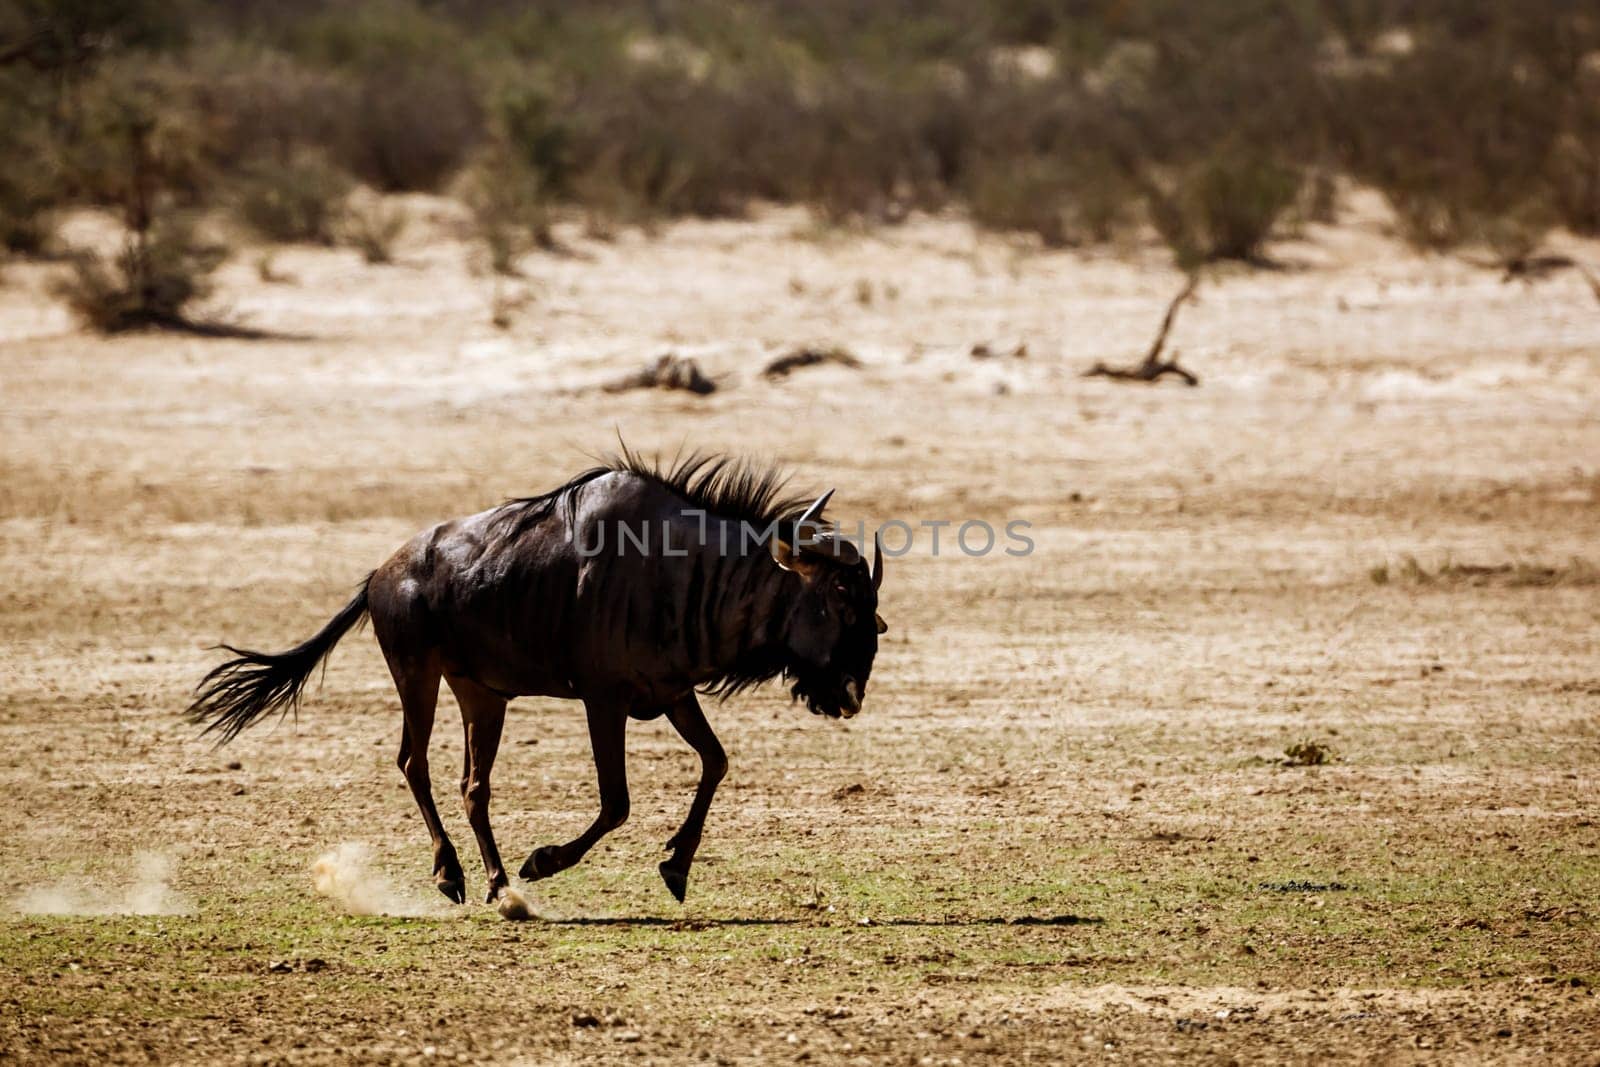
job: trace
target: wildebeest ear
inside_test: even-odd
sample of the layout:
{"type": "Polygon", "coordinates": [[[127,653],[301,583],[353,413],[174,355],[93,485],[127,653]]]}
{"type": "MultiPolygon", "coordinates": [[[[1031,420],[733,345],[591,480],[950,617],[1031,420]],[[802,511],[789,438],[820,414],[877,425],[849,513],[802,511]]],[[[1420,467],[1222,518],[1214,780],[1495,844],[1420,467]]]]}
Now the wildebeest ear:
{"type": "Polygon", "coordinates": [[[880,635],[888,631],[888,625],[880,613],[875,615],[877,633],[880,635]]]}
{"type": "Polygon", "coordinates": [[[772,557],[779,567],[787,571],[795,572],[808,580],[814,576],[819,565],[816,561],[807,559],[788,542],[775,536],[770,543],[770,550],[772,557]]]}

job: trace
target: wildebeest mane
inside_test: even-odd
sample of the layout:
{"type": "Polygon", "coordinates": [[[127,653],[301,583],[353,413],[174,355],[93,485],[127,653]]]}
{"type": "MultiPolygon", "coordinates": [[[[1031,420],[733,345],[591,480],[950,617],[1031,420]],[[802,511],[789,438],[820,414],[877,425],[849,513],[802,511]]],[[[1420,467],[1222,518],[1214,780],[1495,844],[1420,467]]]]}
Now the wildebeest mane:
{"type": "Polygon", "coordinates": [[[574,490],[610,472],[627,472],[649,479],[684,497],[689,509],[703,511],[708,515],[745,522],[759,534],[774,524],[797,518],[810,501],[807,497],[785,493],[787,477],[776,464],[763,464],[723,454],[695,452],[664,465],[658,460],[646,457],[622,444],[619,451],[555,489],[535,496],[510,500],[501,506],[496,522],[504,524],[509,539],[514,539],[549,516],[560,503],[571,505],[574,490]]]}

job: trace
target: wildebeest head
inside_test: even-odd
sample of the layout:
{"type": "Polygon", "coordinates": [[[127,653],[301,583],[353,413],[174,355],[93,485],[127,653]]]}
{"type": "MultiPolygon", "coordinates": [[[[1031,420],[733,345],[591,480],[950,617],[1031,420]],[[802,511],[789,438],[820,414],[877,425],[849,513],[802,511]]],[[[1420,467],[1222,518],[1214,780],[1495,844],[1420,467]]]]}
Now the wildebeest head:
{"type": "Polygon", "coordinates": [[[881,544],[875,543],[871,570],[851,542],[827,532],[818,533],[815,521],[827,499],[826,494],[797,522],[794,540],[775,537],[770,546],[773,558],[780,568],[799,576],[802,592],[793,600],[783,627],[783,638],[789,659],[785,672],[793,683],[791,692],[795,699],[803,699],[812,712],[847,719],[859,712],[881,635],[888,627],[876,609],[883,572],[881,544]]]}

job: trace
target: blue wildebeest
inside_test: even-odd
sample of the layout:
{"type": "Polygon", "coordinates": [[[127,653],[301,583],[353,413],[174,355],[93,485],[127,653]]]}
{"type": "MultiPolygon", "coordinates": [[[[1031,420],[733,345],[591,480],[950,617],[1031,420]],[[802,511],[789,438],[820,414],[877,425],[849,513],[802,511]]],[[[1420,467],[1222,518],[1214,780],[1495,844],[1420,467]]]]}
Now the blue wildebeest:
{"type": "Polygon", "coordinates": [[[879,544],[870,571],[855,546],[820,520],[830,492],[802,511],[803,499],[784,497],[777,472],[721,457],[694,456],[664,471],[624,449],[621,455],[547,493],[439,524],[419,534],[368,576],[353,599],[313,637],[286,652],[270,654],[223,646],[235,656],[206,675],[187,715],[226,742],[263,716],[295,707],[308,676],[348,631],[368,615],[399,694],[405,720],[398,760],[432,838],[435,885],[455,903],[465,900],[464,873],[433,802],[427,754],[441,677],[457,696],[465,727],[464,806],[487,871],[490,902],[509,884],[489,823],[490,777],[509,700],[519,696],[569,697],[584,702],[598,781],[601,810],[587,830],[568,843],[537,848],[519,870],[525,880],[549,877],[573,865],[629,815],[623,739],[627,720],[665,716],[701,759],[701,777],[689,811],[658,870],[680,902],[714,791],[726,770],[726,757],[701,708],[696,692],[725,696],[781,676],[814,713],[847,718],[859,711],[884,624],[875,607],[883,570],[879,544]]]}

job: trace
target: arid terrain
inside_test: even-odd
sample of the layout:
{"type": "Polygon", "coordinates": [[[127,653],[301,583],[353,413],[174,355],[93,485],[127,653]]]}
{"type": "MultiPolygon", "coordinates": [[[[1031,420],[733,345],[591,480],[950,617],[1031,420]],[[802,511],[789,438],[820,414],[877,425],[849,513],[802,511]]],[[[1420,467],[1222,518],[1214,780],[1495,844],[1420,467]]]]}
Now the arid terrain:
{"type": "MultiPolygon", "coordinates": [[[[0,796],[0,1061],[1016,1064],[1077,1061],[1600,1060],[1600,302],[1575,270],[1523,285],[1465,261],[1405,253],[1359,195],[1342,222],[1273,244],[1277,268],[1210,272],[1168,342],[1200,387],[1081,378],[1093,362],[1137,363],[1182,279],[1155,247],[1048,255],[941,218],[865,232],[823,230],[797,210],[595,241],[575,228],[499,286],[475,267],[455,204],[418,197],[394,266],[368,266],[350,249],[243,251],[221,272],[212,312],[283,337],[234,341],[155,332],[102,340],[80,330],[48,292],[60,264],[6,264],[0,284],[0,796]],[[951,521],[935,556],[929,527],[888,568],[881,608],[889,623],[862,715],[846,724],[812,717],[772,686],[710,709],[732,762],[682,907],[653,869],[690,802],[697,759],[661,720],[630,727],[631,820],[571,872],[524,889],[541,918],[514,925],[483,904],[451,907],[431,887],[427,837],[395,762],[401,717],[370,631],[348,637],[297,715],[214,750],[180,715],[218,642],[285,647],[316,631],[363,576],[420,526],[559,483],[621,438],[647,453],[719,448],[783,461],[800,489],[838,487],[832,511],[847,523],[951,521]],[[671,351],[720,381],[713,395],[599,388],[671,351]],[[949,540],[965,519],[1030,522],[1031,555],[966,557],[949,540]],[[766,363],[800,346],[843,346],[861,362],[764,378],[766,363]],[[318,894],[312,867],[331,851],[340,895],[318,894]]],[[[586,826],[597,805],[583,717],[574,703],[516,702],[494,782],[494,824],[508,863],[586,826]]],[[[483,882],[456,792],[461,740],[447,690],[434,743],[435,792],[480,900],[483,882]]],[[[1567,253],[1600,264],[1600,246],[1567,243],[1567,253]]],[[[104,223],[73,218],[79,244],[104,223]]]]}

